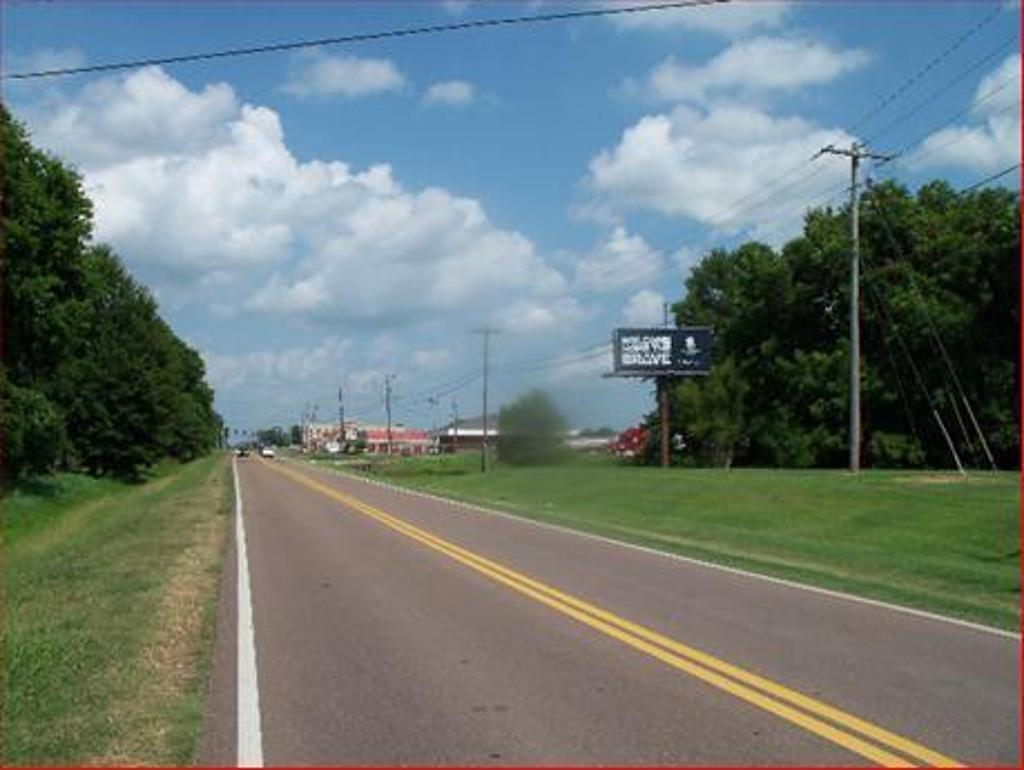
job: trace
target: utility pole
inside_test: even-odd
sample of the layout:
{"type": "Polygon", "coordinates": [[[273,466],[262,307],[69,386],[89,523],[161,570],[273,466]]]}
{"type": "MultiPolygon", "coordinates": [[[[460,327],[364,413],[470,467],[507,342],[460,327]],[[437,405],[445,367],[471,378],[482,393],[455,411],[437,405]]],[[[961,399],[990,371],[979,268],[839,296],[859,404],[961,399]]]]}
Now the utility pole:
{"type": "Polygon", "coordinates": [[[391,381],[395,375],[389,375],[385,374],[385,400],[387,420],[387,455],[391,457],[392,451],[392,426],[391,403],[391,381]]]}
{"type": "Polygon", "coordinates": [[[452,453],[455,454],[457,450],[458,432],[458,413],[457,400],[453,396],[451,405],[452,413],[453,438],[452,445],[452,453]]]}
{"type": "Polygon", "coordinates": [[[344,452],[346,440],[345,432],[344,417],[343,386],[340,386],[338,391],[339,409],[339,442],[338,442],[342,452],[344,452]]]}
{"type": "Polygon", "coordinates": [[[851,162],[850,210],[852,247],[851,256],[850,323],[850,455],[849,463],[851,473],[858,473],[860,469],[861,422],[860,415],[860,345],[859,322],[859,274],[860,270],[859,237],[859,191],[857,178],[860,161],[864,158],[885,161],[891,160],[897,156],[872,153],[864,146],[854,141],[849,149],[840,149],[830,145],[821,149],[815,157],[825,154],[831,154],[849,157],[851,162]]]}
{"type": "Polygon", "coordinates": [[[436,410],[439,400],[435,397],[428,397],[427,401],[430,406],[431,424],[431,433],[433,437],[432,442],[436,441],[437,447],[436,453],[440,455],[440,437],[438,431],[436,410]]]}
{"type": "Polygon", "coordinates": [[[488,440],[488,389],[489,367],[489,340],[491,335],[498,333],[497,329],[490,327],[484,327],[473,331],[483,336],[483,431],[481,450],[481,472],[486,472],[487,468],[488,440]]]}

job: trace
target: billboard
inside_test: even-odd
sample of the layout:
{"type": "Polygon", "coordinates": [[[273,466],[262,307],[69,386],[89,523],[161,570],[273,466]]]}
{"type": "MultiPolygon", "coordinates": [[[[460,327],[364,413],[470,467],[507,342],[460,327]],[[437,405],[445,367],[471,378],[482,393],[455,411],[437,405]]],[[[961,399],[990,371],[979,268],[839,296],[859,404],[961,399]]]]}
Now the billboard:
{"type": "Polygon", "coordinates": [[[631,328],[617,329],[613,334],[613,358],[614,374],[622,376],[696,376],[709,374],[711,366],[714,336],[711,327],[686,327],[682,328],[631,328]]]}

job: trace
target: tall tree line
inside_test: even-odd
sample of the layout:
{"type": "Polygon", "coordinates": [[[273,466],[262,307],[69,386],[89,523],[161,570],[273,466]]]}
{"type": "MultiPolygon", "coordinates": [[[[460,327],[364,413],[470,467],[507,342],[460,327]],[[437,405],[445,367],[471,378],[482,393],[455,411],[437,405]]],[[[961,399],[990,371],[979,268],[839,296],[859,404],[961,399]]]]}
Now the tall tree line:
{"type": "Polygon", "coordinates": [[[56,159],[32,146],[24,128],[0,105],[3,252],[0,273],[2,280],[2,365],[0,369],[0,424],[4,474],[7,479],[57,468],[82,469],[92,473],[135,479],[146,468],[166,456],[189,461],[217,445],[222,430],[200,356],[179,339],[161,318],[150,292],[132,278],[113,250],[92,242],[92,207],[78,175],[56,159]]]}
{"type": "MultiPolygon", "coordinates": [[[[952,447],[967,467],[991,467],[975,427],[975,419],[999,468],[1017,466],[1020,380],[1019,343],[1020,228],[1018,192],[1000,188],[960,193],[938,180],[913,193],[892,181],[870,187],[861,200],[862,303],[861,307],[863,462],[876,467],[954,467],[952,447]]],[[[716,333],[715,366],[708,378],[677,383],[672,392],[673,433],[682,434],[686,447],[676,458],[684,462],[805,467],[843,467],[848,462],[850,236],[848,207],[810,210],[801,234],[778,249],[755,242],[709,252],[686,280],[684,297],[673,306],[677,325],[712,325],[716,333]]]]}

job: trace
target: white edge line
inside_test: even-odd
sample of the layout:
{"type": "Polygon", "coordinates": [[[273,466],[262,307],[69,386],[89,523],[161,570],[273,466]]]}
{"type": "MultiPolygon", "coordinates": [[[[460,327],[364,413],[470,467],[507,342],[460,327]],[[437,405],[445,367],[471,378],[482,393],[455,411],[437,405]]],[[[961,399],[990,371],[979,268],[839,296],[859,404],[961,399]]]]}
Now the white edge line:
{"type": "Polygon", "coordinates": [[[741,569],[675,553],[669,552],[571,528],[567,526],[532,519],[524,516],[485,507],[463,501],[367,478],[336,468],[326,468],[331,471],[360,482],[385,488],[402,493],[451,504],[468,509],[570,534],[637,551],[745,577],[814,593],[832,598],[864,604],[918,617],[984,632],[1020,641],[1021,634],[1006,630],[919,609],[868,598],[741,569]]]}
{"type": "Polygon", "coordinates": [[[236,762],[238,767],[263,767],[263,758],[255,643],[250,580],[241,492],[236,460],[232,457],[232,467],[234,480],[237,556],[237,606],[238,623],[237,646],[237,726],[236,762]]]}

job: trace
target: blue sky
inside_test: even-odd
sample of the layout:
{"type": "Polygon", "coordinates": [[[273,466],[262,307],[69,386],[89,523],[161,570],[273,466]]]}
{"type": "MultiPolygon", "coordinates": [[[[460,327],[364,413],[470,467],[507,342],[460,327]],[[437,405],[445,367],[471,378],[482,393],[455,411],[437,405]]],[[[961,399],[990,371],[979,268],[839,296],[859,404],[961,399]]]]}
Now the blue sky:
{"type": "MultiPolygon", "coordinates": [[[[220,411],[233,429],[296,423],[303,409],[318,403],[322,419],[336,414],[338,385],[344,385],[349,413],[371,423],[382,419],[383,374],[395,374],[398,419],[426,427],[449,416],[454,398],[462,415],[480,414],[480,325],[503,329],[493,340],[493,402],[499,405],[536,386],[552,392],[574,425],[626,427],[653,407],[648,383],[601,378],[611,360],[601,347],[616,326],[660,323],[662,302],[679,299],[688,270],[711,248],[757,238],[778,245],[796,233],[807,206],[841,202],[849,167],[837,156],[809,160],[822,145],[870,139],[875,150],[903,152],[899,161],[872,172],[914,186],[936,176],[966,186],[1019,161],[1020,61],[1016,2],[926,3],[751,2],[427,36],[4,85],[5,100],[41,144],[79,168],[96,203],[96,230],[155,293],[170,324],[204,355],[220,411]]],[[[500,3],[10,3],[2,5],[4,72],[98,63],[604,4],[580,2],[500,3]]]]}

